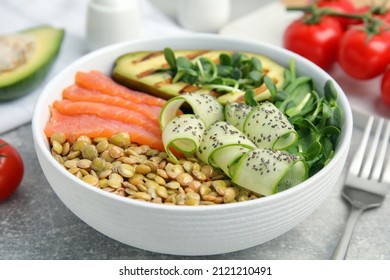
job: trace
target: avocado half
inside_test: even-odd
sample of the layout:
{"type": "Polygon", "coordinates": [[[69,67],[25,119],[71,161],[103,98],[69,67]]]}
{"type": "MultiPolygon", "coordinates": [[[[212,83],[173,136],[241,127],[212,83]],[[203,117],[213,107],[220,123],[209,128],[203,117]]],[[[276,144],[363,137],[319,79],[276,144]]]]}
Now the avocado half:
{"type": "MultiPolygon", "coordinates": [[[[165,99],[169,99],[182,94],[195,91],[201,93],[209,94],[217,97],[218,101],[223,104],[230,102],[244,102],[244,91],[222,94],[205,88],[199,87],[183,82],[172,82],[172,78],[169,73],[158,71],[158,69],[169,67],[162,51],[140,51],[125,54],[117,58],[113,72],[113,78],[118,82],[130,88],[152,94],[165,99]]],[[[285,81],[284,74],[285,68],[274,61],[263,55],[247,52],[241,52],[250,57],[256,57],[261,61],[263,70],[274,82],[277,88],[281,88],[285,81]]],[[[220,54],[223,53],[231,55],[234,51],[226,50],[173,50],[176,57],[184,56],[192,60],[201,56],[206,57],[213,61],[218,62],[220,54]]],[[[255,100],[259,101],[270,98],[270,94],[266,86],[264,85],[254,89],[255,93],[255,100]]]]}
{"type": "Polygon", "coordinates": [[[34,90],[46,76],[54,62],[59,52],[64,36],[64,30],[52,27],[48,25],[45,25],[23,30],[19,32],[0,36],[0,101],[7,101],[21,97],[34,90]]]}

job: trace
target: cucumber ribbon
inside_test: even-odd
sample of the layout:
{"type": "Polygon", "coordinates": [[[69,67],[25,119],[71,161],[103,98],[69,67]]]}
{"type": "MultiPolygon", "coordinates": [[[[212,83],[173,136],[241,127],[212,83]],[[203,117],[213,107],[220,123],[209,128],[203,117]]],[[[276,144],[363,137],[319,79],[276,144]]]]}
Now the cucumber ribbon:
{"type": "Polygon", "coordinates": [[[162,131],[162,137],[166,152],[173,161],[179,162],[173,153],[172,148],[187,155],[196,154],[200,160],[216,168],[220,168],[236,184],[265,196],[287,189],[301,182],[307,178],[307,165],[303,158],[283,151],[293,145],[297,141],[298,136],[294,128],[289,122],[286,116],[271,102],[263,102],[254,107],[245,104],[229,103],[224,107],[213,97],[205,94],[195,93],[180,95],[169,100],[162,109],[160,117],[160,124],[162,131]],[[194,114],[188,114],[178,115],[178,111],[185,102],[190,106],[194,114]]]}

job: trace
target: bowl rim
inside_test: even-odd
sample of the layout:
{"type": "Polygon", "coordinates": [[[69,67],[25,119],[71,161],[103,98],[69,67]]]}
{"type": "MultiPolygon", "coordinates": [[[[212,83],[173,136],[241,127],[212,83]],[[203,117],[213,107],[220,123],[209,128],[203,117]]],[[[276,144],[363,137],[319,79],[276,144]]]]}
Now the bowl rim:
{"type": "MultiPolygon", "coordinates": [[[[322,69],[310,61],[303,57],[284,48],[267,43],[258,41],[227,36],[223,35],[198,33],[194,34],[190,34],[166,36],[157,36],[144,38],[113,44],[91,52],[79,58],[71,63],[54,76],[44,87],[34,106],[32,122],[32,130],[35,150],[40,149],[45,159],[51,164],[63,175],[75,183],[108,199],[112,199],[117,202],[124,203],[139,207],[146,207],[152,209],[177,212],[192,212],[237,210],[243,207],[253,207],[258,204],[262,204],[266,205],[286,198],[299,191],[308,187],[318,177],[325,173],[341,160],[343,150],[349,149],[353,126],[352,110],[344,92],[337,82],[327,73],[322,69]],[[49,89],[58,83],[68,71],[78,65],[95,57],[135,44],[149,44],[160,40],[164,40],[168,42],[178,40],[209,40],[213,41],[228,42],[232,44],[240,44],[258,46],[263,49],[271,49],[288,55],[295,60],[309,65],[328,79],[332,80],[338,93],[338,103],[343,105],[343,124],[342,133],[344,142],[340,139],[334,155],[330,162],[318,172],[303,182],[287,190],[268,196],[257,199],[236,203],[213,205],[210,207],[202,207],[169,205],[152,203],[131,199],[107,192],[92,186],[74,176],[61,167],[48,150],[44,140],[41,136],[42,131],[39,123],[39,115],[42,110],[49,110],[46,108],[42,107],[45,99],[49,94],[49,89]]],[[[235,49],[233,48],[224,48],[227,49],[235,49]]],[[[50,185],[51,189],[55,188],[50,185]]]]}

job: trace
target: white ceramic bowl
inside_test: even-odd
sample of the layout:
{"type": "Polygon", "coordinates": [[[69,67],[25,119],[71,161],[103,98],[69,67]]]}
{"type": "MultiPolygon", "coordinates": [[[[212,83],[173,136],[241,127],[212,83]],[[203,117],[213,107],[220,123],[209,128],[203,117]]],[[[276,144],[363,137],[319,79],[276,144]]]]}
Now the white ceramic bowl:
{"type": "Polygon", "coordinates": [[[353,125],[350,106],[341,88],[335,83],[338,94],[338,101],[344,116],[342,131],[334,157],[327,166],[318,173],[304,182],[288,190],[265,198],[239,203],[206,207],[172,206],[153,204],[121,197],[98,189],[83,182],[63,169],[50,154],[48,142],[44,133],[44,128],[49,118],[49,106],[55,99],[60,99],[62,89],[74,82],[75,71],[97,69],[110,74],[115,59],[124,53],[141,50],[161,50],[166,47],[177,49],[233,49],[239,51],[247,51],[264,54],[287,67],[290,59],[294,58],[299,74],[312,76],[321,89],[325,81],[331,78],[327,73],[305,59],[286,50],[261,43],[212,35],[190,35],[186,36],[145,39],[113,45],[86,55],[70,65],[60,73],[45,87],[36,104],[32,125],[35,148],[43,171],[55,193],[71,211],[90,226],[111,238],[135,247],[156,252],[180,255],[207,255],[231,252],[255,246],[275,238],[288,231],[301,222],[320,206],[335,184],[343,168],[348,153],[353,125]]]}

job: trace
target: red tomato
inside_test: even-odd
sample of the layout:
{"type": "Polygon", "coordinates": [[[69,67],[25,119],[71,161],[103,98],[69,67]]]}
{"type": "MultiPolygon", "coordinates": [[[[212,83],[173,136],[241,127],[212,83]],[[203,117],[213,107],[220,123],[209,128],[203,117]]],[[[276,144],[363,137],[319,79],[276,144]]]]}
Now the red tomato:
{"type": "Polygon", "coordinates": [[[323,7],[321,6],[326,6],[326,5],[344,8],[346,9],[355,8],[354,4],[349,0],[315,0],[313,1],[317,1],[317,5],[323,7]]]}
{"type": "Polygon", "coordinates": [[[384,16],[384,20],[389,24],[390,24],[390,11],[388,11],[384,16]]]}
{"type": "Polygon", "coordinates": [[[10,196],[17,188],[22,180],[24,171],[24,167],[22,159],[20,155],[16,149],[12,146],[4,141],[0,139],[0,201],[4,200],[10,196]]]}
{"type": "Polygon", "coordinates": [[[387,23],[388,24],[390,24],[390,10],[382,7],[378,7],[374,6],[373,7],[366,5],[364,6],[362,6],[356,9],[355,14],[359,14],[362,15],[371,11],[373,16],[381,19],[387,23]]]}
{"type": "MultiPolygon", "coordinates": [[[[356,8],[353,3],[349,0],[319,0],[317,3],[318,7],[323,8],[329,8],[335,11],[345,13],[354,13],[356,12],[356,8]]],[[[356,20],[344,17],[333,17],[335,18],[340,22],[341,26],[345,29],[350,25],[352,24],[356,24],[356,20]]]]}
{"type": "Polygon", "coordinates": [[[390,106],[390,68],[388,68],[385,73],[382,79],[381,86],[381,95],[383,99],[384,102],[389,106],[390,106]]]}
{"type": "Polygon", "coordinates": [[[338,55],[338,60],[340,65],[347,74],[357,79],[371,79],[383,73],[390,61],[390,31],[382,31],[377,34],[369,35],[361,28],[351,28],[346,32],[341,40],[338,55]]]}
{"type": "Polygon", "coordinates": [[[336,60],[337,56],[337,49],[341,38],[343,34],[343,30],[338,21],[330,17],[322,17],[318,23],[306,23],[302,18],[294,21],[288,26],[284,33],[283,44],[284,42],[284,47],[294,52],[299,54],[315,63],[319,66],[328,71],[336,60]]]}
{"type": "Polygon", "coordinates": [[[381,15],[378,16],[383,20],[389,25],[390,25],[390,10],[388,10],[388,11],[381,15]]]}

